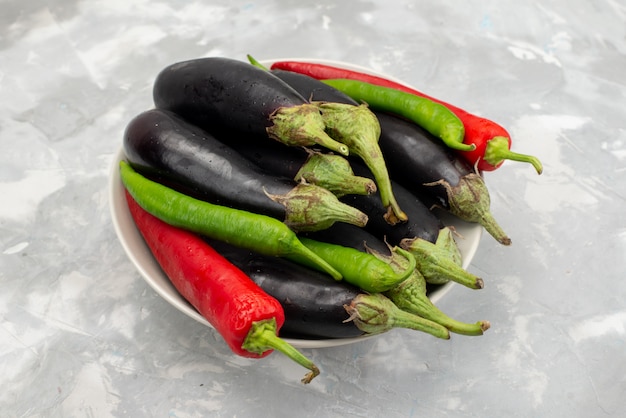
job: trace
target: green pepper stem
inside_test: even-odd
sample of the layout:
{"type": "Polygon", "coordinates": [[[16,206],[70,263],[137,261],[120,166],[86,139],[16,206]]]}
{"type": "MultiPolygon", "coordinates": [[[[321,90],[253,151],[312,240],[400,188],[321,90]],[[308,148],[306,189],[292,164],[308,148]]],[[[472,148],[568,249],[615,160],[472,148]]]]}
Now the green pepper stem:
{"type": "Polygon", "coordinates": [[[447,251],[438,247],[434,244],[421,238],[412,238],[410,239],[403,239],[400,244],[402,248],[406,249],[414,255],[417,262],[417,268],[419,272],[423,274],[425,278],[429,283],[440,284],[453,281],[472,289],[481,289],[485,286],[482,279],[470,273],[457,264],[447,251]]]}
{"type": "MultiPolygon", "coordinates": [[[[451,123],[444,125],[446,129],[442,129],[438,136],[447,147],[454,150],[463,151],[467,152],[472,151],[476,149],[476,144],[467,144],[463,142],[465,135],[465,131],[463,126],[459,127],[457,124],[451,123]]],[[[438,103],[434,103],[434,106],[440,106],[445,109],[448,110],[445,106],[438,103]]]]}
{"type": "Polygon", "coordinates": [[[254,66],[261,69],[268,71],[270,70],[262,64],[257,60],[249,54],[247,54],[247,58],[250,63],[254,66]]]}
{"type": "Polygon", "coordinates": [[[294,347],[290,344],[278,337],[277,332],[278,332],[275,317],[267,320],[259,321],[253,323],[242,345],[242,349],[259,355],[269,350],[275,350],[282,353],[302,366],[310,370],[300,382],[307,384],[311,382],[320,372],[317,366],[294,347]]]}
{"type": "Polygon", "coordinates": [[[509,138],[501,136],[496,136],[487,142],[483,158],[487,162],[492,165],[496,166],[505,160],[510,160],[529,163],[534,167],[538,174],[542,174],[543,168],[539,159],[533,156],[514,152],[509,149],[509,138]]]}

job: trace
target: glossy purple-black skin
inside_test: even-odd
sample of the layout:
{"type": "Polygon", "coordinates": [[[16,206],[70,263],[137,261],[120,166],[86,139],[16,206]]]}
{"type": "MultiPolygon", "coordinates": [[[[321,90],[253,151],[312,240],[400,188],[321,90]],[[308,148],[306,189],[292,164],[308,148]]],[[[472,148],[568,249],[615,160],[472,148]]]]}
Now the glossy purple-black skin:
{"type": "Polygon", "coordinates": [[[352,321],[344,322],[349,317],[343,305],[349,305],[363,291],[342,281],[336,281],[325,274],[305,267],[285,259],[265,256],[210,239],[209,244],[223,256],[245,273],[267,293],[279,301],[285,313],[285,321],[278,335],[282,337],[318,339],[327,339],[356,337],[364,334],[352,321]]]}
{"type": "Polygon", "coordinates": [[[269,172],[275,175],[290,178],[294,178],[307,159],[308,155],[305,149],[301,147],[287,146],[277,141],[261,141],[248,138],[241,138],[235,143],[234,138],[224,137],[220,135],[218,138],[228,144],[230,144],[237,149],[240,154],[252,162],[260,168],[269,172]]]}
{"type": "Polygon", "coordinates": [[[379,112],[375,112],[381,127],[381,134],[379,140],[379,145],[386,161],[390,175],[394,180],[421,197],[430,198],[427,204],[436,204],[445,208],[449,208],[449,202],[446,188],[441,185],[425,185],[442,180],[454,187],[461,181],[462,177],[474,172],[473,168],[459,157],[440,140],[413,123],[396,116],[379,112]]]}
{"type": "Polygon", "coordinates": [[[242,61],[221,57],[208,57],[179,62],[166,67],[158,74],[153,87],[153,100],[157,108],[173,111],[205,129],[213,129],[220,126],[228,130],[266,136],[266,128],[272,125],[270,117],[273,112],[282,107],[294,107],[308,102],[292,88],[269,72],[242,61]]]}
{"type": "Polygon", "coordinates": [[[126,127],[123,142],[124,150],[128,161],[138,172],[162,179],[174,188],[182,187],[186,193],[215,204],[251,211],[284,220],[286,213],[285,208],[268,197],[263,190],[273,194],[285,194],[296,185],[295,181],[267,173],[207,132],[197,127],[173,113],[165,110],[153,109],[137,115],[126,127]]]}
{"type": "MultiPolygon", "coordinates": [[[[240,142],[230,144],[237,147],[240,153],[263,168],[267,167],[275,174],[293,178],[307,159],[307,153],[300,147],[287,147],[279,143],[269,143],[251,137],[239,138],[240,142]]],[[[357,104],[353,99],[331,86],[309,76],[289,71],[279,70],[271,70],[273,75],[285,82],[307,100],[318,101],[327,101],[355,105],[357,104]]],[[[219,136],[221,140],[230,141],[236,138],[231,138],[219,136]]]]}
{"type": "MultiPolygon", "coordinates": [[[[390,225],[383,216],[389,211],[383,204],[378,192],[370,195],[348,195],[341,197],[341,201],[360,210],[368,215],[368,221],[365,227],[368,231],[379,237],[384,237],[390,245],[399,245],[402,239],[420,238],[433,243],[437,240],[440,230],[444,226],[441,221],[424,202],[421,194],[416,194],[392,179],[391,186],[398,205],[407,214],[408,221],[390,225]]],[[[355,160],[352,165],[355,175],[372,178],[373,177],[367,168],[355,160]]]]}

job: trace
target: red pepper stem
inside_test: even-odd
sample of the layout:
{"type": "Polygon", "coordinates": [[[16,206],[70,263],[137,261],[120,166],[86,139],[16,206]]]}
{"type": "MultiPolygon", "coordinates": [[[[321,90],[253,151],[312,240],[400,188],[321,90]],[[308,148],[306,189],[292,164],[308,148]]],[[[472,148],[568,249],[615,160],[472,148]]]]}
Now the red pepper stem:
{"type": "Polygon", "coordinates": [[[301,381],[306,384],[311,382],[320,372],[316,365],[290,344],[277,336],[277,326],[275,317],[267,320],[257,321],[253,323],[242,345],[243,349],[252,353],[261,354],[272,349],[280,352],[304,367],[310,370],[301,381]]]}
{"type": "Polygon", "coordinates": [[[501,136],[496,136],[487,142],[486,148],[484,154],[484,160],[490,164],[496,166],[506,159],[510,160],[529,163],[535,168],[538,174],[541,174],[543,170],[541,162],[537,158],[533,156],[514,152],[509,149],[509,138],[501,136]]]}

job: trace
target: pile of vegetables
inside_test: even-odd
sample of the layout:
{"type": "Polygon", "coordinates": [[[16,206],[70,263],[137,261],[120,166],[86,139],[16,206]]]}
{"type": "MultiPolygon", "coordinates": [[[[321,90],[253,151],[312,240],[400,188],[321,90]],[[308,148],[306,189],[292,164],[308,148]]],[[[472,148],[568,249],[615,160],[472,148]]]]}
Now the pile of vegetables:
{"type": "Polygon", "coordinates": [[[248,62],[216,56],[175,63],[160,71],[152,89],[155,107],[138,115],[127,125],[123,141],[126,160],[120,162],[120,173],[131,215],[151,252],[178,292],[214,326],[235,354],[260,359],[276,349],[310,370],[302,380],[306,384],[319,374],[319,368],[283,338],[328,339],[378,334],[399,327],[421,331],[446,340],[451,334],[481,335],[490,327],[489,321],[463,322],[449,317],[431,302],[427,294],[434,287],[452,281],[472,289],[482,289],[484,280],[463,269],[453,229],[444,225],[432,209],[437,206],[467,221],[480,223],[498,242],[508,246],[511,241],[489,212],[489,193],[479,172],[498,168],[505,158],[529,162],[541,173],[541,165],[536,158],[511,152],[509,135],[499,125],[390,81],[357,72],[312,63],[277,62],[267,69],[250,57],[248,62]]]}

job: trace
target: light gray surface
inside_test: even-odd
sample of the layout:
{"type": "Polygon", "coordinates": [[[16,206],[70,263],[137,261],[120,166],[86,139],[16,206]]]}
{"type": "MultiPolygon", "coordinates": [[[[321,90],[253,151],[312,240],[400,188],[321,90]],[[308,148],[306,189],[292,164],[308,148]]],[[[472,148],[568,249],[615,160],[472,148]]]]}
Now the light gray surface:
{"type": "Polygon", "coordinates": [[[626,289],[624,257],[626,253],[626,6],[620,1],[481,2],[321,1],[105,2],[3,1],[0,21],[0,363],[2,415],[14,417],[125,416],[382,416],[394,417],[617,416],[624,411],[626,387],[626,289]],[[114,234],[108,208],[107,176],[127,121],[151,105],[151,82],[162,67],[182,59],[215,54],[243,59],[248,52],[260,59],[301,56],[341,60],[386,72],[471,111],[496,120],[510,130],[517,151],[537,154],[546,169],[541,177],[525,164],[509,163],[486,178],[492,194],[492,210],[514,241],[508,249],[485,235],[469,270],[484,277],[486,288],[475,292],[456,286],[438,306],[461,320],[490,319],[493,328],[479,338],[455,336],[447,342],[412,332],[397,331],[352,346],[304,350],[323,371],[308,387],[298,383],[304,370],[278,354],[258,362],[233,356],[216,333],[176,311],[153,292],[135,271],[114,234]]]}

